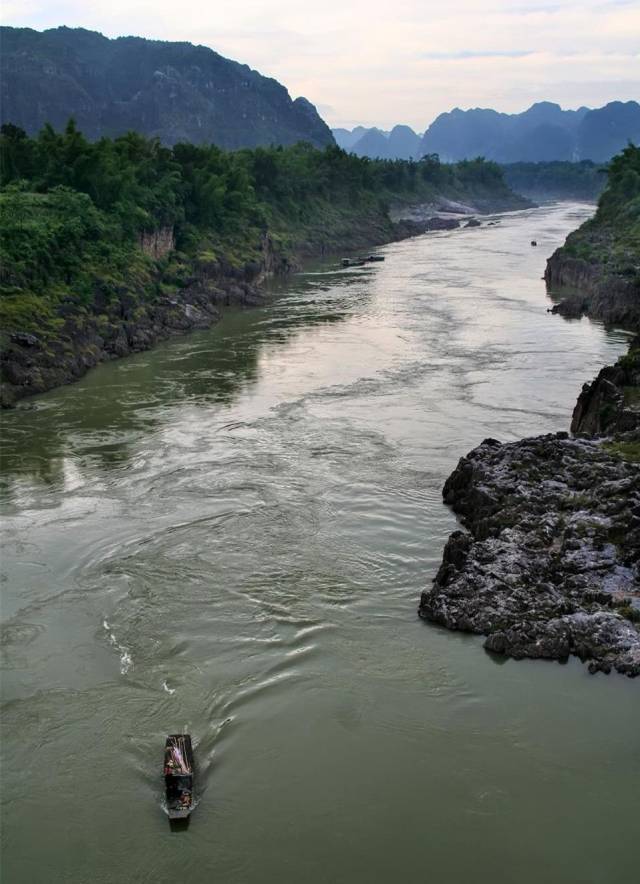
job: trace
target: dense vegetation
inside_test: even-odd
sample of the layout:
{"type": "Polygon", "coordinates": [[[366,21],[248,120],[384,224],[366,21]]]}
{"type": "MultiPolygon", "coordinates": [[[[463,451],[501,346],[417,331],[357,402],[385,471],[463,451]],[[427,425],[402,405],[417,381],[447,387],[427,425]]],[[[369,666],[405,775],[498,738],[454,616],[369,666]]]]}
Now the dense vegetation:
{"type": "Polygon", "coordinates": [[[616,273],[635,280],[640,284],[640,147],[629,145],[611,161],[608,170],[607,186],[599,199],[597,211],[594,217],[569,236],[564,248],[564,253],[572,257],[579,258],[593,264],[602,265],[608,273],[616,273]]]}
{"type": "Polygon", "coordinates": [[[546,162],[522,162],[507,164],[502,166],[505,179],[511,188],[516,192],[535,199],[570,199],[596,201],[606,183],[606,168],[585,159],[581,162],[558,161],[546,162]]]}
{"type": "Polygon", "coordinates": [[[350,155],[333,145],[321,151],[303,143],[287,148],[277,147],[227,152],[217,147],[177,144],[171,149],[135,133],[89,142],[71,120],[61,134],[47,124],[34,139],[12,124],[3,125],[0,136],[0,171],[2,328],[41,329],[43,323],[54,321],[57,307],[62,302],[90,310],[98,292],[100,301],[118,298],[122,288],[132,286],[147,298],[185,282],[188,263],[204,255],[211,261],[224,254],[226,260],[241,262],[257,258],[262,235],[268,230],[283,247],[293,248],[306,236],[326,236],[366,217],[386,217],[386,203],[392,199],[416,200],[439,194],[466,197],[511,195],[497,166],[479,159],[447,167],[431,155],[419,162],[375,161],[350,155]],[[175,236],[176,251],[162,261],[162,279],[158,275],[158,265],[137,248],[141,234],[169,228],[175,236]]]}

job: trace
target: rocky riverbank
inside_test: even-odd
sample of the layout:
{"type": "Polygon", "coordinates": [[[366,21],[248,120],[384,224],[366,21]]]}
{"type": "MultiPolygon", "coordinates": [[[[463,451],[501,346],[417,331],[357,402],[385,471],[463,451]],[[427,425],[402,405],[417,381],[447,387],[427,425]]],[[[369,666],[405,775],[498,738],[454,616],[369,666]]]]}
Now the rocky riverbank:
{"type": "Polygon", "coordinates": [[[503,444],[489,438],[462,459],[444,486],[444,500],[455,510],[468,532],[454,531],[445,547],[443,561],[431,589],[422,594],[419,616],[449,628],[485,635],[485,649],[516,658],[564,659],[573,654],[588,662],[591,672],[617,670],[630,676],[640,675],[640,469],[595,440],[571,439],[566,432],[503,444]]]}
{"type": "Polygon", "coordinates": [[[149,298],[146,286],[136,286],[135,278],[114,297],[95,293],[91,311],[78,311],[76,304],[61,305],[55,329],[40,334],[10,330],[0,358],[2,407],[9,407],[22,398],[77,380],[98,363],[149,349],[162,339],[194,330],[207,328],[219,321],[223,309],[232,305],[242,308],[263,304],[261,284],[268,275],[288,272],[290,266],[286,257],[277,253],[270,239],[265,236],[260,249],[260,257],[239,266],[234,266],[222,259],[202,257],[192,262],[181,285],[169,294],[162,294],[163,274],[159,268],[155,270],[157,291],[156,297],[149,298]]]}
{"type": "Polygon", "coordinates": [[[182,255],[174,261],[175,240],[171,228],[140,237],[138,247],[152,262],[143,281],[137,281],[135,272],[131,274],[131,281],[114,292],[101,292],[98,284],[89,309],[79,309],[76,303],[61,304],[53,327],[42,330],[6,329],[0,359],[0,406],[10,407],[23,398],[75,381],[99,363],[149,349],[162,339],[215,325],[226,307],[247,308],[264,304],[263,282],[269,277],[288,274],[298,269],[305,258],[352,252],[436,230],[449,230],[459,227],[459,221],[419,212],[416,218],[393,221],[384,206],[374,206],[364,213],[339,213],[316,223],[312,220],[293,233],[264,235],[257,247],[251,249],[251,258],[245,261],[204,253],[191,258],[182,255]],[[179,264],[178,276],[174,265],[179,264]]]}
{"type": "Polygon", "coordinates": [[[615,436],[640,430],[640,338],[636,338],[631,345],[628,354],[623,357],[614,365],[604,367],[593,381],[584,385],[578,399],[572,416],[571,433],[592,436],[606,435],[615,436]]]}
{"type": "MultiPolygon", "coordinates": [[[[640,675],[640,339],[634,339],[628,354],[615,365],[603,368],[593,382],[584,384],[572,415],[571,437],[565,432],[504,444],[489,438],[462,459],[444,486],[443,495],[468,531],[454,531],[446,545],[441,566],[430,589],[422,593],[419,616],[452,629],[485,635],[485,649],[514,658],[566,659],[572,654],[587,662],[591,672],[616,670],[629,676],[640,675]]],[[[630,147],[613,163],[609,186],[601,199],[596,216],[568,237],[566,244],[549,258],[545,277],[550,295],[560,299],[552,311],[571,318],[587,316],[640,332],[640,255],[634,194],[628,194],[628,167],[640,164],[640,150],[630,147]]]]}
{"type": "Polygon", "coordinates": [[[516,193],[499,196],[476,196],[463,202],[441,196],[429,202],[417,204],[396,204],[390,211],[390,218],[397,223],[410,222],[425,226],[425,230],[452,229],[459,226],[464,222],[469,226],[469,219],[473,220],[472,226],[481,223],[471,216],[494,214],[531,208],[535,205],[531,200],[516,193]]]}
{"type": "Polygon", "coordinates": [[[568,318],[578,318],[584,315],[600,320],[610,325],[619,325],[629,328],[640,327],[640,280],[636,274],[626,274],[611,272],[606,265],[590,262],[567,253],[566,249],[558,249],[548,260],[545,275],[547,286],[552,295],[557,294],[561,299],[551,310],[568,318]]]}
{"type": "Polygon", "coordinates": [[[443,498],[459,517],[467,531],[454,531],[445,547],[442,564],[430,589],[422,594],[419,610],[420,617],[452,629],[485,635],[485,649],[519,659],[527,657],[563,660],[573,654],[588,663],[591,672],[616,670],[632,677],[640,674],[640,347],[637,341],[616,365],[603,368],[593,383],[585,384],[574,409],[571,427],[575,439],[565,432],[503,444],[489,438],[460,461],[443,488],[443,498]]]}
{"type": "Polygon", "coordinates": [[[394,224],[381,211],[360,226],[338,225],[335,230],[315,230],[312,225],[294,242],[265,235],[245,262],[204,252],[192,258],[181,255],[172,263],[173,237],[147,236],[138,246],[153,262],[141,281],[132,273],[128,284],[117,291],[101,292],[97,286],[90,309],[79,310],[76,303],[60,304],[54,327],[39,331],[6,329],[0,360],[0,405],[11,408],[18,400],[77,380],[99,363],[149,349],[163,339],[210,327],[219,321],[225,308],[251,308],[265,303],[263,284],[267,278],[286,275],[299,268],[301,259],[336,251],[339,243],[347,251],[379,244],[424,232],[421,228],[394,224]],[[176,281],[175,263],[179,266],[179,285],[170,284],[176,281]],[[165,240],[171,244],[163,249],[158,245],[165,240]]]}
{"type": "Polygon", "coordinates": [[[415,205],[447,197],[510,210],[528,204],[506,185],[498,165],[479,159],[448,165],[432,157],[423,164],[364,159],[332,147],[317,151],[307,144],[226,151],[213,146],[178,143],[169,149],[133,131],[114,139],[87,140],[71,118],[61,133],[47,126],[35,138],[9,122],[0,132],[0,209],[2,233],[0,240],[0,328],[2,404],[10,405],[23,396],[75,379],[97,362],[149,347],[159,338],[212,324],[219,316],[219,305],[230,302],[246,306],[259,300],[258,288],[264,275],[288,271],[300,257],[344,254],[421,232],[425,225],[396,225],[389,213],[390,204],[415,205]]]}

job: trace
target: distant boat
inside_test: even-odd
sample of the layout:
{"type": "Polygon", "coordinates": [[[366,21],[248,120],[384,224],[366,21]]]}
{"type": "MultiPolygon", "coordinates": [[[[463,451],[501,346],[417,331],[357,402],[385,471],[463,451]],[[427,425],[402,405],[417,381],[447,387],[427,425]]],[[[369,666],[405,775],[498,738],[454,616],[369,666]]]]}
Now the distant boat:
{"type": "Polygon", "coordinates": [[[531,246],[533,247],[537,246],[537,242],[536,240],[532,240],[531,242],[531,246]]]}
{"type": "Polygon", "coordinates": [[[167,737],[165,745],[164,760],[164,772],[167,812],[170,819],[183,819],[189,816],[194,807],[193,787],[194,763],[191,737],[187,734],[174,734],[167,737]]]}
{"type": "Polygon", "coordinates": [[[381,262],[385,260],[385,256],[374,254],[364,257],[342,258],[341,263],[342,267],[362,266],[366,263],[371,262],[381,262]]]}

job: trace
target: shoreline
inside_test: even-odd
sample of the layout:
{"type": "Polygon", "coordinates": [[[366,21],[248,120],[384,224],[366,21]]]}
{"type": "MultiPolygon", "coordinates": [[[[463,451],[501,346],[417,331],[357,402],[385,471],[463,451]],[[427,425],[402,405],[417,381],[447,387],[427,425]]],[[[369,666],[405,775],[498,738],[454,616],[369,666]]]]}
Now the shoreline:
{"type": "Polygon", "coordinates": [[[570,431],[504,443],[488,438],[461,459],[443,487],[443,497],[466,530],[453,531],[444,547],[442,563],[431,588],[422,593],[418,613],[422,619],[456,630],[483,635],[486,651],[515,659],[536,658],[564,661],[573,655],[587,664],[590,673],[617,671],[630,677],[640,676],[640,336],[640,303],[638,283],[572,256],[562,246],[548,259],[545,274],[548,292],[564,298],[550,310],[568,318],[590,317],[635,333],[627,353],[615,365],[603,367],[595,379],[584,384],[574,407],[570,431]]]}
{"type": "MultiPolygon", "coordinates": [[[[23,399],[75,382],[98,364],[148,350],[163,340],[212,327],[219,322],[225,308],[231,306],[247,309],[265,304],[264,282],[270,278],[286,278],[299,270],[306,259],[335,256],[388,244],[432,231],[462,227],[461,221],[442,217],[439,205],[447,201],[444,197],[436,203],[418,204],[413,208],[426,207],[422,218],[400,217],[394,222],[392,212],[381,211],[348,220],[348,226],[331,230],[310,228],[299,233],[296,241],[283,245],[281,234],[264,233],[251,259],[239,264],[221,257],[210,260],[190,259],[186,285],[169,295],[159,295],[153,300],[141,300],[134,290],[122,291],[115,302],[100,303],[93,312],[62,311],[61,326],[55,335],[48,336],[20,330],[7,331],[8,344],[2,348],[1,360],[0,407],[11,408],[23,399]]],[[[475,215],[519,210],[508,203],[520,201],[515,195],[513,199],[483,200],[475,215]]],[[[157,253],[155,241],[150,257],[161,259],[172,255],[171,247],[157,253]]],[[[156,263],[155,274],[157,289],[163,286],[163,271],[156,263]]],[[[173,232],[164,237],[173,248],[173,232]]],[[[463,214],[460,218],[468,223],[471,216],[463,214]]],[[[398,215],[411,213],[405,206],[398,215]]]]}

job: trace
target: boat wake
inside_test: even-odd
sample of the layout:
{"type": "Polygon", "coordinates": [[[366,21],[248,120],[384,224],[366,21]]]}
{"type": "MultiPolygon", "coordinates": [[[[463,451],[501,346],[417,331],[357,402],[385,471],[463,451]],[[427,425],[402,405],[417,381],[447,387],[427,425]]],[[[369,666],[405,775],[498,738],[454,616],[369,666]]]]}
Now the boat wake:
{"type": "Polygon", "coordinates": [[[102,624],[110,642],[119,653],[120,655],[120,673],[125,676],[133,665],[133,659],[128,649],[119,643],[108,622],[105,618],[102,624]]]}

